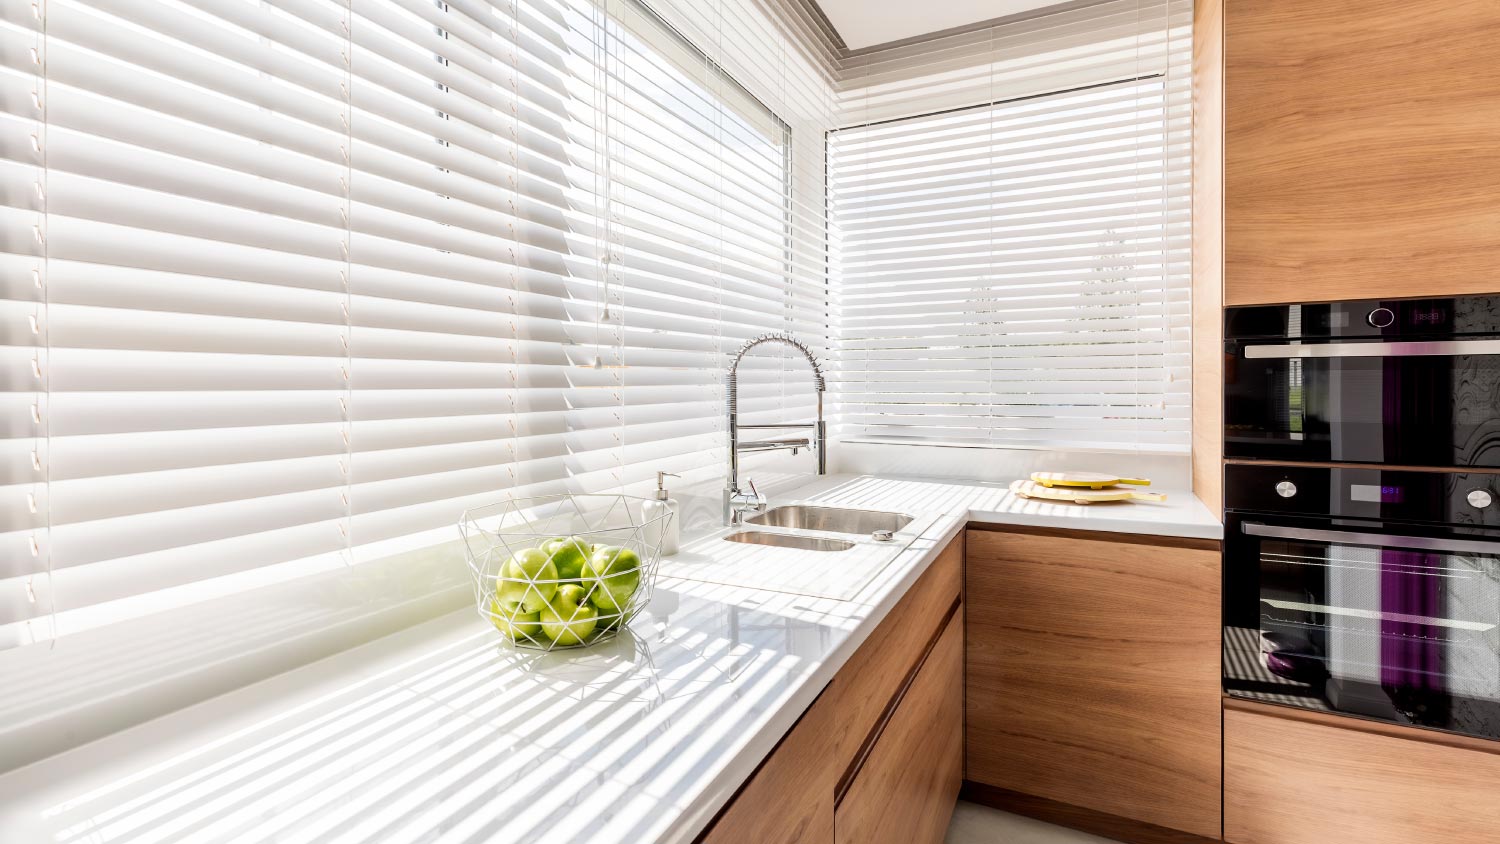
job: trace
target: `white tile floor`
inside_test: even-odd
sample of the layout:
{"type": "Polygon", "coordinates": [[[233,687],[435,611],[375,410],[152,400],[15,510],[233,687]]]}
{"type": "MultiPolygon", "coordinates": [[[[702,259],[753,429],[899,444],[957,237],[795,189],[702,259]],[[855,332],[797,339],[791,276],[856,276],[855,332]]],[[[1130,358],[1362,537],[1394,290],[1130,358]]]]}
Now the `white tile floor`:
{"type": "Polygon", "coordinates": [[[978,805],[960,801],[955,810],[946,839],[946,844],[1117,844],[1117,842],[978,805]]]}

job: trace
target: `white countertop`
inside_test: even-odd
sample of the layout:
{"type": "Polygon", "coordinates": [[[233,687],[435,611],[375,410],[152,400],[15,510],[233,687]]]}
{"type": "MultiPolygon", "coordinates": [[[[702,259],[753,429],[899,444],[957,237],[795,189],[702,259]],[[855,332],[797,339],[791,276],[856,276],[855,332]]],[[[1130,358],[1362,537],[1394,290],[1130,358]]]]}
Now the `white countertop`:
{"type": "MultiPolygon", "coordinates": [[[[616,641],[585,650],[542,654],[509,650],[472,610],[447,615],[0,776],[0,840],[17,844],[180,841],[589,843],[691,842],[966,521],[1217,539],[1221,526],[1191,494],[1170,494],[1165,504],[1072,505],[1016,499],[1000,484],[833,475],[807,484],[788,499],[923,514],[923,532],[849,601],[702,581],[662,578],[649,611],[616,641]]],[[[733,545],[740,566],[772,559],[779,549],[733,545]]]]}
{"type": "Polygon", "coordinates": [[[1085,505],[1027,499],[1010,494],[1007,484],[963,480],[832,475],[815,479],[795,490],[798,498],[867,509],[897,510],[912,513],[939,513],[975,522],[1219,540],[1222,536],[1222,524],[1192,493],[1153,486],[1150,491],[1166,493],[1164,502],[1120,502],[1085,505]]]}

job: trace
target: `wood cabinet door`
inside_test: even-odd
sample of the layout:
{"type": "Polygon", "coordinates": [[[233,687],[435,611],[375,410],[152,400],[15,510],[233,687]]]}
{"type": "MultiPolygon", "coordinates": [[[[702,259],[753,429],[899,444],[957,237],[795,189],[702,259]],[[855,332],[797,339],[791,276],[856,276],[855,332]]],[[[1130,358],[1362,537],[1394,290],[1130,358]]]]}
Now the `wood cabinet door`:
{"type": "Polygon", "coordinates": [[[967,620],[967,780],[1213,839],[1220,837],[1221,732],[1219,554],[1214,543],[1190,540],[1158,545],[1120,535],[1105,538],[975,530],[967,534],[966,596],[967,620]]]}
{"type": "Polygon", "coordinates": [[[1225,705],[1225,840],[1234,844],[1331,844],[1336,841],[1363,844],[1417,844],[1421,842],[1500,843],[1500,751],[1479,749],[1496,743],[1459,739],[1397,727],[1385,728],[1346,718],[1327,718],[1321,723],[1306,716],[1252,713],[1225,705]]]}
{"type": "Polygon", "coordinates": [[[888,707],[940,632],[950,609],[959,601],[963,583],[963,535],[959,534],[940,554],[896,606],[849,660],[830,684],[825,696],[834,699],[840,711],[834,730],[834,752],[841,771],[849,767],[888,707]]]}
{"type": "Polygon", "coordinates": [[[698,844],[833,844],[834,794],[839,771],[833,762],[833,728],[838,714],[825,691],[786,735],[705,834],[700,837],[698,844]]]}
{"type": "MultiPolygon", "coordinates": [[[[960,598],[963,581],[963,534],[950,543],[870,635],[701,838],[698,844],[833,844],[835,804],[840,782],[855,766],[863,746],[905,686],[909,697],[915,685],[904,686],[918,665],[930,664],[943,642],[957,642],[943,658],[958,661],[951,674],[959,693],[939,715],[951,724],[954,759],[962,760],[962,623],[957,623],[957,633],[943,633],[945,620],[960,598]]],[[[961,761],[952,761],[952,794],[946,805],[951,813],[961,775],[961,761]]],[[[902,794],[901,800],[920,798],[902,794]]],[[[912,785],[903,779],[898,786],[912,785]]]]}
{"type": "Polygon", "coordinates": [[[963,771],[963,608],[959,607],[890,716],[837,807],[834,826],[837,844],[942,844],[961,786],[963,771]]]}
{"type": "Polygon", "coordinates": [[[1225,305],[1500,292],[1500,59],[1500,4],[1492,0],[1315,0],[1235,0],[1225,3],[1225,305]]]}

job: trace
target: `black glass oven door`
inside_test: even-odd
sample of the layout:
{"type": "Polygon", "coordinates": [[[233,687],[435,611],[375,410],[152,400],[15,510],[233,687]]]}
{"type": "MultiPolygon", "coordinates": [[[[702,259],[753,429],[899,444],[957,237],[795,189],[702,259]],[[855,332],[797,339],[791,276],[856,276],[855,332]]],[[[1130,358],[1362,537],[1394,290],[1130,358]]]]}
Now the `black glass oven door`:
{"type": "Polygon", "coordinates": [[[1500,467],[1500,339],[1462,339],[1449,341],[1305,343],[1230,343],[1227,350],[1225,408],[1226,456],[1233,458],[1373,463],[1390,465],[1500,467]]]}
{"type": "Polygon", "coordinates": [[[1475,529],[1428,536],[1386,523],[1351,520],[1232,517],[1226,527],[1224,665],[1225,691],[1238,697],[1500,739],[1500,533],[1475,529]]]}

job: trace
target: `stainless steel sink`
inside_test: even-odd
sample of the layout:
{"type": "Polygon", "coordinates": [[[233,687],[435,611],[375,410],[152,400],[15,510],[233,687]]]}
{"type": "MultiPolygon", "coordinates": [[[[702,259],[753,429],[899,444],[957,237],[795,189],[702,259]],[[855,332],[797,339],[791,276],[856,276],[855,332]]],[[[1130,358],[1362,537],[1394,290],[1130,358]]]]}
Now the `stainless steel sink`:
{"type": "Polygon", "coordinates": [[[878,530],[898,531],[913,521],[912,516],[901,513],[804,505],[785,505],[776,507],[746,520],[750,524],[773,527],[856,534],[869,534],[878,530]]]}
{"type": "Polygon", "coordinates": [[[739,543],[826,552],[846,551],[855,547],[855,543],[843,540],[780,534],[758,531],[741,531],[723,537],[725,540],[739,543]]]}

